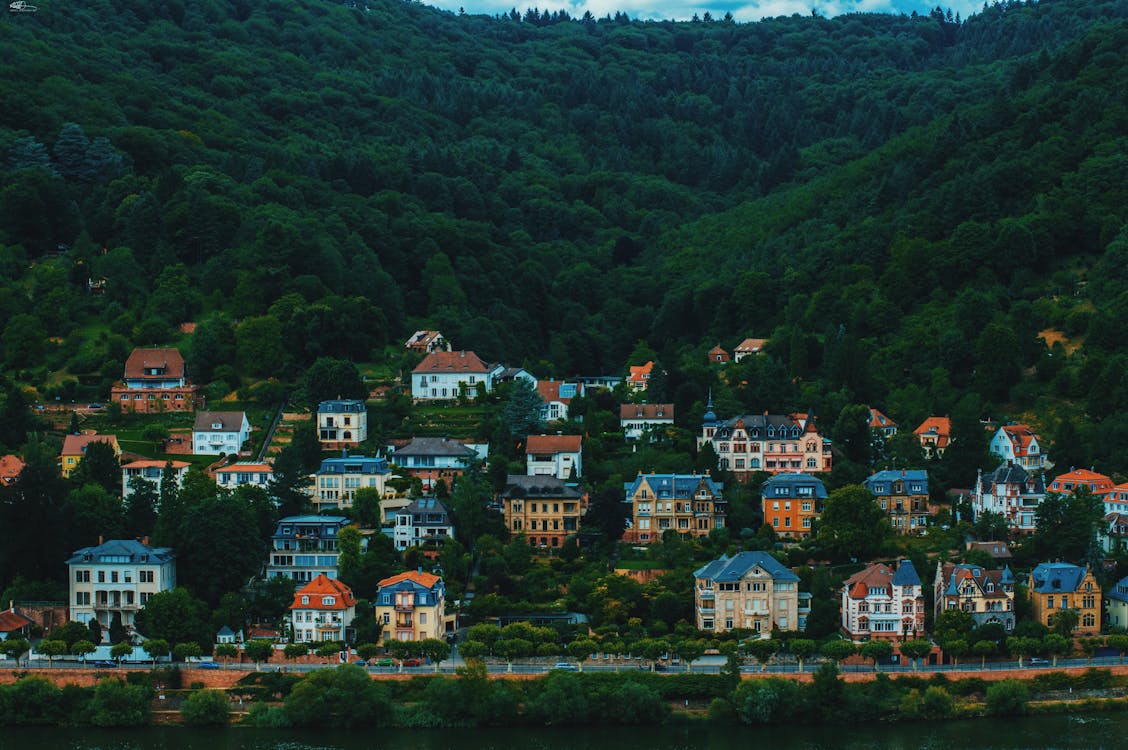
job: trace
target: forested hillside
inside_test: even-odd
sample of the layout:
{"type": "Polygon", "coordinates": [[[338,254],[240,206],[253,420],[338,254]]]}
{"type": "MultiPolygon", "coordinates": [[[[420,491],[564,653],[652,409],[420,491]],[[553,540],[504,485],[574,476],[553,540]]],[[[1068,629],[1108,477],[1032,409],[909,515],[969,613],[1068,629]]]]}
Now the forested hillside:
{"type": "Polygon", "coordinates": [[[5,377],[41,397],[104,398],[131,345],[177,343],[199,379],[292,378],[321,354],[371,362],[424,323],[440,329],[459,346],[547,374],[619,372],[641,341],[654,350],[668,374],[656,389],[688,415],[711,382],[703,352],[754,335],[771,339],[770,353],[714,384],[719,403],[734,408],[809,408],[832,417],[849,403],[873,403],[908,426],[930,412],[1002,417],[1034,412],[1055,443],[1055,460],[1128,470],[1115,448],[1128,442],[1128,357],[1118,335],[1128,317],[1125,150],[1128,4],[1111,0],[1063,0],[993,6],[976,15],[791,17],[743,25],[724,20],[669,23],[527,14],[500,18],[456,16],[411,3],[372,1],[355,9],[327,2],[79,0],[0,18],[0,340],[5,377]],[[1046,328],[1065,338],[1052,352],[1035,337],[1046,328]],[[200,325],[190,338],[177,329],[189,320],[200,325]]]}

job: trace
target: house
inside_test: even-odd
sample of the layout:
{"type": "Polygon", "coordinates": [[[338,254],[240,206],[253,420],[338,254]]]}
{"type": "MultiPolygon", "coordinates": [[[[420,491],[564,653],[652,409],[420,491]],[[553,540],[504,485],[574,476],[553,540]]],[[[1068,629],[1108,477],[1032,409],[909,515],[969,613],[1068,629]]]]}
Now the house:
{"type": "Polygon", "coordinates": [[[105,632],[110,628],[115,614],[120,616],[121,624],[132,631],[136,612],[145,606],[154,594],[171,590],[176,587],[176,573],[175,556],[171,548],[155,548],[148,545],[148,540],[125,539],[101,542],[96,546],[79,549],[67,560],[69,587],[69,620],[85,624],[95,619],[105,632]]]}
{"type": "Polygon", "coordinates": [[[166,469],[171,469],[173,477],[178,488],[183,486],[184,479],[189,467],[187,462],[176,460],[161,460],[141,459],[122,465],[123,499],[129,497],[133,494],[132,479],[139,478],[152,484],[156,492],[160,493],[166,469]]]}
{"type": "Polygon", "coordinates": [[[723,484],[715,481],[707,474],[644,474],[640,473],[633,482],[623,484],[627,506],[628,527],[622,537],[625,542],[646,544],[660,539],[668,529],[680,534],[698,537],[707,536],[714,528],[725,528],[727,504],[723,496],[723,484]]]}
{"type": "Polygon", "coordinates": [[[1104,515],[1097,529],[1097,542],[1105,553],[1111,555],[1117,555],[1128,550],[1128,514],[1117,512],[1111,512],[1104,515]]]}
{"type": "Polygon", "coordinates": [[[356,446],[368,439],[368,412],[364,401],[353,399],[337,399],[319,402],[316,415],[318,438],[323,450],[334,450],[356,446]]]}
{"type": "Polygon", "coordinates": [[[708,362],[712,364],[726,364],[731,361],[731,355],[718,344],[708,351],[708,362]]]}
{"type": "Polygon", "coordinates": [[[774,631],[803,631],[810,608],[810,595],[799,592],[799,577],[767,553],[744,551],[731,557],[723,556],[694,571],[694,594],[697,629],[717,633],[743,629],[767,635],[774,631]]]}
{"type": "Polygon", "coordinates": [[[1069,609],[1075,610],[1078,615],[1078,622],[1073,632],[1075,636],[1090,636],[1099,634],[1102,602],[1101,588],[1088,566],[1083,568],[1066,563],[1056,562],[1038,564],[1029,576],[1028,589],[1035,619],[1043,625],[1051,626],[1050,618],[1054,613],[1069,609]]]}
{"type": "Polygon", "coordinates": [[[879,471],[867,478],[864,483],[888,519],[893,530],[900,534],[923,534],[926,530],[929,518],[939,509],[930,503],[928,477],[926,470],[908,469],[879,471]]]}
{"type": "Polygon", "coordinates": [[[1128,576],[1117,581],[1105,595],[1105,610],[1107,614],[1107,625],[1111,628],[1123,629],[1128,627],[1128,576]]]}
{"type": "Polygon", "coordinates": [[[454,537],[453,521],[448,509],[442,502],[433,497],[419,497],[410,502],[407,506],[397,511],[394,516],[393,541],[396,550],[402,550],[429,543],[441,544],[454,537]]]}
{"type": "Polygon", "coordinates": [[[1075,469],[1054,478],[1049,485],[1049,491],[1061,494],[1071,494],[1084,487],[1088,488],[1092,495],[1099,497],[1109,495],[1114,489],[1114,483],[1110,477],[1088,469],[1075,469]]]}
{"type": "Polygon", "coordinates": [[[69,434],[65,436],[60,459],[60,470],[63,477],[70,477],[84,457],[89,445],[93,443],[106,443],[110,445],[116,458],[120,460],[122,451],[115,435],[101,434],[90,432],[81,434],[69,434]]]}
{"type": "Polygon", "coordinates": [[[388,458],[395,467],[407,474],[421,479],[424,490],[429,490],[441,479],[449,488],[457,477],[461,476],[469,465],[484,458],[488,448],[483,446],[480,451],[452,438],[416,437],[401,447],[389,447],[388,458]]]}
{"type": "Polygon", "coordinates": [[[492,390],[495,368],[489,367],[473,352],[463,351],[455,352],[438,350],[430,353],[414,368],[411,378],[412,398],[417,401],[449,400],[461,397],[475,399],[481,387],[486,394],[492,390]]]}
{"type": "Polygon", "coordinates": [[[654,361],[649,361],[642,365],[629,367],[629,373],[626,379],[626,384],[631,390],[636,392],[647,390],[654,365],[654,361]]]}
{"type": "Polygon", "coordinates": [[[930,416],[914,430],[914,435],[918,436],[924,458],[928,459],[935,458],[942,458],[946,449],[951,442],[951,422],[949,417],[930,416]]]}
{"type": "Polygon", "coordinates": [[[1105,494],[1103,495],[1104,509],[1105,513],[1123,513],[1128,514],[1128,483],[1122,483],[1115,486],[1105,494]]]}
{"type": "Polygon", "coordinates": [[[287,516],[278,522],[272,538],[270,555],[266,568],[266,577],[286,576],[300,584],[307,583],[322,574],[334,580],[337,576],[339,550],[337,537],[340,530],[350,523],[348,518],[342,516],[323,515],[287,516]]]}
{"type": "Polygon", "coordinates": [[[443,637],[445,630],[445,591],[443,580],[438,576],[418,570],[398,574],[378,582],[375,598],[375,616],[382,629],[379,644],[383,645],[391,640],[412,641],[443,637]]]}
{"type": "Polygon", "coordinates": [[[746,481],[759,471],[774,474],[789,472],[823,473],[831,471],[833,462],[831,441],[820,436],[814,416],[803,413],[781,415],[768,413],[738,416],[727,420],[717,419],[710,397],[703,418],[702,435],[696,440],[699,451],[707,443],[711,444],[716,455],[719,469],[732,472],[739,481],[746,481]]]}
{"type": "Polygon", "coordinates": [[[541,419],[546,422],[558,421],[568,419],[571,399],[584,396],[584,387],[582,383],[574,382],[567,382],[551,379],[546,381],[539,381],[536,385],[536,389],[543,403],[541,410],[541,419]]]}
{"type": "Polygon", "coordinates": [[[315,643],[327,641],[345,642],[347,638],[346,631],[352,623],[355,615],[356,598],[350,588],[340,581],[321,574],[295,592],[290,610],[294,641],[298,643],[315,643]]]}
{"type": "Polygon", "coordinates": [[[967,541],[965,547],[968,552],[977,551],[983,552],[990,556],[995,560],[1011,560],[1013,556],[1006,542],[996,541],[967,541]]]}
{"type": "Polygon", "coordinates": [[[907,640],[919,637],[924,631],[925,603],[921,581],[911,561],[906,559],[900,562],[895,570],[884,564],[872,564],[847,579],[841,593],[841,631],[854,642],[872,640],[907,640]]]}
{"type": "Polygon", "coordinates": [[[215,644],[235,644],[241,639],[228,625],[223,625],[217,632],[215,638],[215,644]]]}
{"type": "Polygon", "coordinates": [[[252,428],[245,412],[200,411],[196,415],[193,430],[193,455],[237,455],[246,441],[250,438],[252,428]]]}
{"type": "Polygon", "coordinates": [[[544,475],[508,475],[504,488],[498,498],[505,524],[511,535],[525,534],[530,546],[557,548],[562,546],[567,537],[578,532],[581,518],[587,513],[589,497],[576,486],[557,477],[544,475]]]}
{"type": "Polygon", "coordinates": [[[13,638],[29,638],[34,622],[17,611],[13,603],[9,601],[9,610],[0,611],[0,642],[13,638]]]}
{"type": "Polygon", "coordinates": [[[523,368],[515,367],[506,367],[499,364],[492,367],[491,370],[494,385],[506,383],[513,383],[519,380],[523,380],[535,389],[538,384],[538,379],[531,373],[523,368]]]}
{"type": "Polygon", "coordinates": [[[885,439],[892,438],[897,434],[898,424],[889,418],[876,408],[869,407],[869,419],[868,426],[871,431],[879,434],[885,439]]]}
{"type": "Polygon", "coordinates": [[[774,475],[763,483],[761,491],[762,512],[765,525],[771,526],[778,536],[790,539],[802,539],[811,536],[813,521],[819,517],[827,497],[827,492],[822,482],[810,474],[795,472],[774,475]]]}
{"type": "Polygon", "coordinates": [[[587,389],[600,389],[612,391],[624,382],[624,377],[616,375],[595,375],[593,376],[577,376],[573,379],[579,383],[583,384],[587,389]]]}
{"type": "Polygon", "coordinates": [[[340,457],[323,459],[314,477],[314,488],[313,503],[318,511],[343,509],[352,507],[357,489],[364,488],[374,489],[379,496],[385,495],[387,479],[392,475],[388,461],[381,457],[350,456],[347,450],[343,450],[340,457]]]}
{"type": "Polygon", "coordinates": [[[980,469],[970,499],[975,518],[986,512],[996,513],[1004,517],[1012,531],[1020,533],[1033,533],[1036,526],[1036,511],[1046,494],[1043,478],[1039,476],[1033,476],[1020,467],[1010,464],[1004,464],[985,476],[980,469]]]}
{"type": "Polygon", "coordinates": [[[738,363],[747,357],[762,354],[769,339],[746,338],[735,349],[733,355],[733,360],[738,363]]]}
{"type": "Polygon", "coordinates": [[[582,435],[529,435],[526,441],[526,457],[527,475],[549,475],[564,479],[576,479],[582,477],[582,435]]]}
{"type": "Polygon", "coordinates": [[[451,344],[437,331],[421,330],[415,332],[405,343],[405,349],[416,353],[425,355],[437,351],[451,351],[451,344]]]}
{"type": "Polygon", "coordinates": [[[23,469],[25,465],[21,458],[13,454],[0,456],[0,486],[9,486],[14,485],[23,469]]]}
{"type": "Polygon", "coordinates": [[[974,564],[937,561],[934,583],[934,614],[937,618],[945,610],[961,610],[970,614],[976,627],[988,624],[1001,624],[1008,633],[1013,631],[1015,623],[1014,601],[1016,581],[1008,566],[993,571],[974,564]]]}
{"type": "Polygon", "coordinates": [[[141,413],[173,411],[194,411],[197,397],[197,387],[188,382],[184,359],[176,348],[139,348],[133,350],[126,361],[122,380],[111,388],[111,399],[120,405],[122,411],[141,413]]]}
{"type": "Polygon", "coordinates": [[[242,485],[250,485],[264,489],[268,488],[273,479],[273,469],[269,464],[261,463],[232,463],[210,472],[219,487],[230,490],[242,485]]]}
{"type": "Polygon", "coordinates": [[[1040,439],[1027,425],[1013,423],[999,427],[989,443],[989,451],[1003,459],[1004,463],[1009,461],[1029,471],[1046,469],[1047,458],[1043,450],[1040,439]]]}
{"type": "Polygon", "coordinates": [[[637,440],[647,433],[655,435],[662,431],[674,426],[674,404],[635,404],[625,403],[620,406],[620,424],[626,440],[637,440]]]}

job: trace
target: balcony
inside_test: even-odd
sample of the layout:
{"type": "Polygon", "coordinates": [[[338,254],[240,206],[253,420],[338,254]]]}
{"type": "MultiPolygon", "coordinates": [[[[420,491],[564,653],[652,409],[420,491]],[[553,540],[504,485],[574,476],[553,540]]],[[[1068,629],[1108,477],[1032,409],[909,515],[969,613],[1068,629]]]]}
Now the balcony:
{"type": "Polygon", "coordinates": [[[716,612],[714,607],[706,607],[702,606],[698,608],[698,612],[703,615],[712,615],[716,612]]]}
{"type": "Polygon", "coordinates": [[[412,612],[414,609],[414,604],[409,602],[397,602],[394,606],[394,611],[399,612],[412,612]]]}

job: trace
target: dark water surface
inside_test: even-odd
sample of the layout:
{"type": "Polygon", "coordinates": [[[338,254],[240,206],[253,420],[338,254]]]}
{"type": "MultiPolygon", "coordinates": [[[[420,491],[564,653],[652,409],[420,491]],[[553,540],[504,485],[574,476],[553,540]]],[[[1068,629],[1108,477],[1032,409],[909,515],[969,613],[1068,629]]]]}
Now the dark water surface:
{"type": "Polygon", "coordinates": [[[739,728],[696,725],[653,728],[543,729],[294,731],[249,729],[208,730],[167,727],[115,731],[69,728],[0,729],[0,750],[752,750],[833,750],[993,750],[1071,748],[1109,749],[1128,748],[1128,713],[1059,716],[833,727],[803,726],[763,728],[739,728]]]}

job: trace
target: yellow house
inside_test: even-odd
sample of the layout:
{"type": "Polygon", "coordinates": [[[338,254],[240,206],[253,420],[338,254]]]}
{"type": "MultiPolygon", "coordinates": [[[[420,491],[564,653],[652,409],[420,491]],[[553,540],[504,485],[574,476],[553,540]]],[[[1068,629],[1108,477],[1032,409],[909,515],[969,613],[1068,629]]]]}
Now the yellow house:
{"type": "Polygon", "coordinates": [[[1089,636],[1099,634],[1101,621],[1102,595],[1101,589],[1090,569],[1064,563],[1042,563],[1035,567],[1030,576],[1028,588],[1036,620],[1049,627],[1052,614],[1065,610],[1075,610],[1078,615],[1078,622],[1073,632],[1074,636],[1089,636]]]}
{"type": "Polygon", "coordinates": [[[438,576],[418,570],[406,572],[379,581],[375,601],[375,615],[382,628],[379,644],[383,645],[391,640],[416,641],[432,638],[442,638],[445,633],[445,591],[442,579],[438,576]]]}
{"type": "Polygon", "coordinates": [[[89,445],[96,442],[105,442],[110,444],[113,449],[115,457],[120,461],[121,449],[115,435],[101,435],[94,433],[86,433],[82,434],[70,434],[66,436],[61,454],[61,473],[63,477],[69,477],[77,467],[84,456],[89,445]]]}

